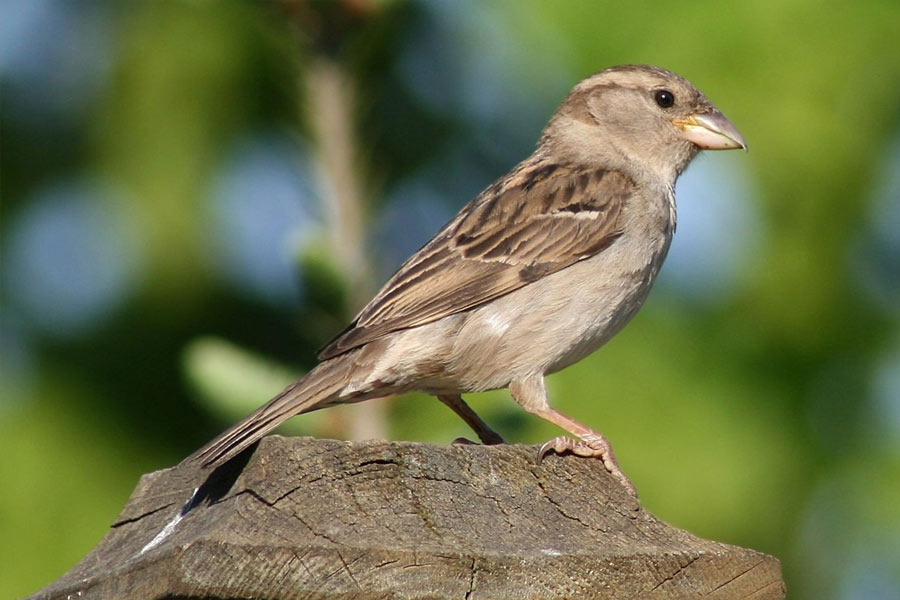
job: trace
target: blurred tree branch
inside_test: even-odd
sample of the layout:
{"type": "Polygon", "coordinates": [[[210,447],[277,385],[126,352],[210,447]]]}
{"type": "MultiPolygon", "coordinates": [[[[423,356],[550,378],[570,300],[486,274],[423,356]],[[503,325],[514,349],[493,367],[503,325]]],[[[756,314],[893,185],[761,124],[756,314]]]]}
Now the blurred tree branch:
{"type": "MultiPolygon", "coordinates": [[[[333,264],[344,276],[348,286],[348,305],[351,312],[359,310],[375,290],[372,275],[374,268],[365,247],[369,206],[377,188],[361,152],[356,120],[358,91],[355,80],[337,56],[355,30],[354,24],[373,13],[377,3],[358,0],[328,3],[312,3],[293,0],[285,0],[284,7],[296,27],[301,44],[308,46],[309,52],[300,84],[306,99],[306,118],[314,143],[316,164],[324,200],[323,205],[333,264]]],[[[346,435],[353,439],[382,439],[387,437],[387,422],[384,402],[365,402],[335,412],[337,420],[344,414],[346,435]]]]}

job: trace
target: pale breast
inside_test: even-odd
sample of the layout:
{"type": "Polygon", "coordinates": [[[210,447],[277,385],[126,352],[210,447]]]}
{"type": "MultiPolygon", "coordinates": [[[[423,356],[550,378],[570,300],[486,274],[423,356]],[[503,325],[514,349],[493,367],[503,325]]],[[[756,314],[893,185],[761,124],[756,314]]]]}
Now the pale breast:
{"type": "Polygon", "coordinates": [[[674,226],[663,203],[657,215],[644,214],[643,218],[627,224],[622,236],[600,254],[575,264],[470,312],[455,339],[447,368],[462,379],[466,388],[476,390],[504,387],[511,381],[536,373],[548,374],[569,366],[596,350],[622,329],[644,303],[668,250],[674,226]]]}

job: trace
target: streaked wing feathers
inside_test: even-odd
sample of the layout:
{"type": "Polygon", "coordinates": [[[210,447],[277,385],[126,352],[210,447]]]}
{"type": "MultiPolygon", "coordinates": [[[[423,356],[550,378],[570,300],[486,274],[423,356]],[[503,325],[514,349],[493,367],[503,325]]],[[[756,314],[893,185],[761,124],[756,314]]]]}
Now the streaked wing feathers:
{"type": "Polygon", "coordinates": [[[617,171],[575,169],[555,164],[527,161],[484,191],[468,205],[426,245],[405,262],[370,303],[362,310],[353,324],[321,351],[320,358],[327,359],[395,331],[421,325],[477,306],[598,253],[619,236],[618,220],[623,206],[633,192],[634,182],[617,171]]]}

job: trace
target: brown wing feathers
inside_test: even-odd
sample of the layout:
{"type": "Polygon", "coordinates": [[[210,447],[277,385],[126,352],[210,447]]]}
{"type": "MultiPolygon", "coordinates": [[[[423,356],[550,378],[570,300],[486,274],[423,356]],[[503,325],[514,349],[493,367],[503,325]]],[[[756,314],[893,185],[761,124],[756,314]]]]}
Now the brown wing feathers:
{"type": "Polygon", "coordinates": [[[619,236],[618,217],[634,186],[630,179],[616,171],[576,169],[553,163],[524,164],[488,188],[472,202],[430,242],[408,260],[361,313],[353,324],[322,351],[319,358],[327,359],[394,331],[424,324],[476,306],[526,285],[541,276],[557,271],[603,250],[619,236]]]}

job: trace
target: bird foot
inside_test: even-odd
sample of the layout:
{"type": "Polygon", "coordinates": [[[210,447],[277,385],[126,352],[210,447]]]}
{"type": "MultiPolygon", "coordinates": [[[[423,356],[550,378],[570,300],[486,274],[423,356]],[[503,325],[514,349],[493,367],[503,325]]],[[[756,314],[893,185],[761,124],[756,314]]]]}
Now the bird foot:
{"type": "Polygon", "coordinates": [[[473,441],[463,437],[459,437],[455,439],[454,439],[452,443],[452,445],[477,445],[477,443],[473,441]]]}
{"type": "Polygon", "coordinates": [[[603,436],[586,435],[580,440],[562,436],[552,439],[542,445],[538,453],[538,464],[540,464],[544,457],[551,452],[559,454],[571,453],[577,456],[601,459],[607,471],[626,488],[629,494],[636,498],[637,494],[634,486],[618,465],[609,442],[603,436]]]}
{"type": "MultiPolygon", "coordinates": [[[[489,431],[489,433],[479,433],[479,437],[482,445],[498,445],[506,443],[504,439],[493,431],[489,431]]],[[[460,437],[453,440],[452,444],[465,445],[478,445],[478,443],[463,437],[460,437]]]]}

